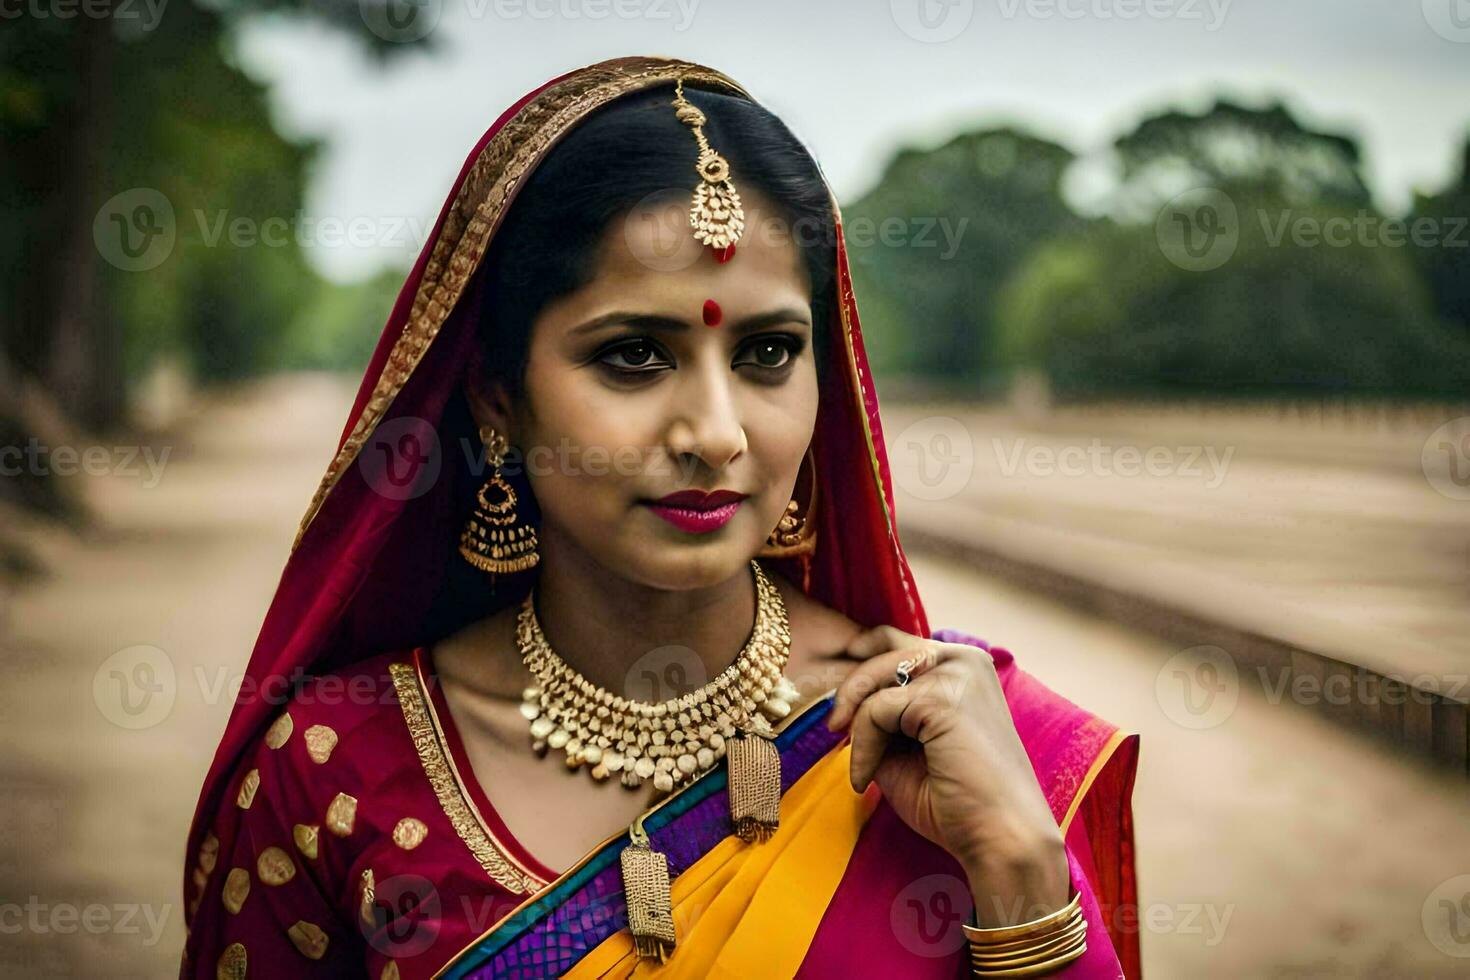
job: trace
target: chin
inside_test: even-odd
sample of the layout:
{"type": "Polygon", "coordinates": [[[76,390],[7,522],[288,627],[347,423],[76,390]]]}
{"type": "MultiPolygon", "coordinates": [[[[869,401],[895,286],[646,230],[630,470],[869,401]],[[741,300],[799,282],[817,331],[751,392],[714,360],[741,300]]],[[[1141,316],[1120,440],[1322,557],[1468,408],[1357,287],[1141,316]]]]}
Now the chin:
{"type": "Polygon", "coordinates": [[[621,574],[634,578],[649,586],[674,591],[708,587],[720,584],[737,575],[747,574],[749,562],[757,550],[757,545],[746,546],[732,538],[724,541],[672,543],[666,539],[646,541],[629,563],[620,566],[621,574]]]}

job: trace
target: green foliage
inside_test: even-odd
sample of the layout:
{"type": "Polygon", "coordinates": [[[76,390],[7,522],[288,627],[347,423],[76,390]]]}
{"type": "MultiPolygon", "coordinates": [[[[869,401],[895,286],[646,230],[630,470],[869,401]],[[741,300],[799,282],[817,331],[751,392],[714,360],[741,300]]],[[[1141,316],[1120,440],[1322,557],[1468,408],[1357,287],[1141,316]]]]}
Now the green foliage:
{"type": "Polygon", "coordinates": [[[1439,315],[1457,328],[1463,336],[1470,337],[1470,227],[1466,227],[1470,220],[1470,136],[1462,148],[1460,174],[1440,194],[1417,197],[1411,216],[1412,221],[1426,220],[1441,231],[1445,241],[1440,247],[1419,249],[1415,253],[1433,296],[1439,315]]]}
{"type": "Polygon", "coordinates": [[[310,298],[298,303],[288,334],[287,344],[280,353],[283,364],[299,368],[361,372],[369,360],[406,277],[398,271],[384,270],[374,277],[359,283],[342,285],[323,280],[310,298]]]}
{"type": "Polygon", "coordinates": [[[1041,370],[1061,397],[1140,394],[1305,395],[1462,396],[1470,382],[1470,272],[1466,248],[1417,245],[1404,234],[1416,217],[1435,216],[1438,235],[1447,237],[1470,210],[1466,181],[1420,204],[1393,239],[1362,178],[1358,146],[1349,138],[1306,129],[1280,105],[1255,110],[1223,100],[1201,115],[1170,111],[1147,119],[1115,142],[1121,179],[1110,201],[1118,218],[1083,220],[1068,209],[1058,189],[1071,155],[1063,148],[1005,129],[972,134],[929,153],[904,152],[854,212],[912,214],[934,207],[971,218],[973,230],[952,264],[914,250],[855,250],[855,280],[866,307],[879,311],[872,348],[902,352],[875,361],[875,370],[944,379],[968,375],[975,395],[993,390],[1018,369],[1041,370]],[[1233,248],[1204,267],[1172,252],[1155,219],[1172,220],[1175,194],[1210,187],[1223,196],[1233,248]]]}
{"type": "MultiPolygon", "coordinates": [[[[1268,224],[1263,228],[1260,213],[1243,214],[1236,252],[1220,268],[1191,272],[1171,262],[1159,246],[1153,226],[1101,224],[1082,234],[1043,247],[1007,285],[999,304],[1006,330],[998,354],[1007,365],[1042,368],[1063,397],[1141,393],[1175,395],[1208,391],[1224,396],[1293,393],[1311,397],[1348,391],[1386,395],[1447,395],[1470,385],[1470,343],[1442,328],[1410,254],[1379,245],[1301,246],[1288,234],[1274,240],[1285,207],[1265,210],[1268,224]]],[[[1289,221],[1322,222],[1354,213],[1320,207],[1290,209],[1289,221]]]]}
{"type": "Polygon", "coordinates": [[[855,285],[874,353],[880,354],[877,369],[982,383],[996,334],[992,300],[1011,271],[1037,243],[1083,226],[1060,197],[1059,183],[1073,155],[1061,146],[1004,127],[964,135],[931,152],[905,151],[892,162],[875,190],[843,209],[855,285]],[[902,232],[885,235],[885,226],[902,232]]]}
{"type": "MultiPolygon", "coordinates": [[[[128,378],[140,377],[160,354],[180,354],[202,381],[222,380],[293,366],[293,357],[324,364],[332,356],[322,339],[293,336],[312,327],[306,309],[342,310],[359,291],[369,318],[362,331],[376,336],[387,310],[377,309],[378,283],[356,290],[327,284],[309,267],[296,235],[315,145],[285,140],[273,127],[266,90],[235,67],[229,54],[232,18],[262,11],[289,11],[320,18],[353,34],[381,57],[413,46],[389,43],[369,32],[358,4],[347,0],[175,0],[165,5],[115,4],[114,16],[98,16],[112,1],[100,0],[75,17],[22,16],[9,20],[0,35],[0,203],[6,218],[0,236],[0,370],[33,377],[75,421],[91,427],[112,424],[121,416],[128,378]],[[118,197],[148,196],[148,230],[164,229],[174,237],[159,262],[142,269],[125,269],[93,230],[144,213],[136,207],[108,212],[118,197]]],[[[365,342],[338,322],[336,340],[360,352],[365,342]]]]}

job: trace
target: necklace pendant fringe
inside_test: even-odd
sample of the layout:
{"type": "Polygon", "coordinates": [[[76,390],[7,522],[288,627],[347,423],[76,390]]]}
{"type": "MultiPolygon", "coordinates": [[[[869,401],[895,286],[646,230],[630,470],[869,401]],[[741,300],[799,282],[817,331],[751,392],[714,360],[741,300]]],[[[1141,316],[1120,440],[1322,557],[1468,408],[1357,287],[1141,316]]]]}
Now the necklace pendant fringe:
{"type": "Polygon", "coordinates": [[[736,736],[727,743],[729,762],[728,794],[731,818],[736,835],[746,842],[763,842],[771,837],[779,826],[781,772],[780,755],[771,737],[771,729],[761,716],[756,715],[753,721],[742,725],[736,736]]]}
{"type": "Polygon", "coordinates": [[[676,933],[672,915],[671,886],[666,855],[652,849],[640,816],[630,827],[631,843],[622,850],[620,859],[629,926],[639,958],[666,962],[676,946],[676,933]]]}

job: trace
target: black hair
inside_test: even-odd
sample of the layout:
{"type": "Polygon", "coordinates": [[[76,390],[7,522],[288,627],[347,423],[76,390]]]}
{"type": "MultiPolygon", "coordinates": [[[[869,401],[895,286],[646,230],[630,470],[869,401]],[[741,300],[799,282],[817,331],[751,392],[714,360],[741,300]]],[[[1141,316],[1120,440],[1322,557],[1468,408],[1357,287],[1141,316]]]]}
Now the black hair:
{"type": "MultiPolygon", "coordinates": [[[[547,304],[584,286],[592,280],[598,249],[610,225],[651,195],[687,186],[691,194],[699,179],[693,167],[699,150],[691,128],[677,119],[673,106],[674,88],[670,83],[617,99],[588,116],[551,149],[519,189],[480,266],[491,276],[478,335],[488,376],[477,380],[501,382],[514,399],[523,395],[531,325],[547,304]]],[[[741,193],[758,192],[777,210],[803,260],[812,292],[813,348],[820,383],[825,371],[835,269],[835,222],[827,186],[813,157],[783,122],[764,107],[739,97],[686,86],[683,94],[708,116],[702,129],[712,146],[729,162],[732,182],[741,193]]],[[[746,235],[757,233],[747,224],[746,235]]]]}

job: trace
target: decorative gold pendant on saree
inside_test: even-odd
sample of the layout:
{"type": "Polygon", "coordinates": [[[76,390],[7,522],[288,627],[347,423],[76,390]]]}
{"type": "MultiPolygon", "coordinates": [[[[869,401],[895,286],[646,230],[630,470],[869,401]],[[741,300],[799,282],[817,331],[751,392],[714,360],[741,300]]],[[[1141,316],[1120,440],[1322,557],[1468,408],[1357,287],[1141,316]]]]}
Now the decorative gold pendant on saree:
{"type": "Polygon", "coordinates": [[[758,714],[753,721],[743,725],[735,738],[728,743],[729,770],[728,793],[730,814],[737,836],[747,842],[768,840],[778,827],[781,790],[781,774],[780,755],[772,739],[772,730],[758,714]]]}
{"type": "Polygon", "coordinates": [[[640,815],[630,827],[630,843],[621,851],[620,860],[629,925],[639,957],[665,962],[676,946],[676,931],[672,913],[671,886],[666,855],[652,849],[640,815]]]}

